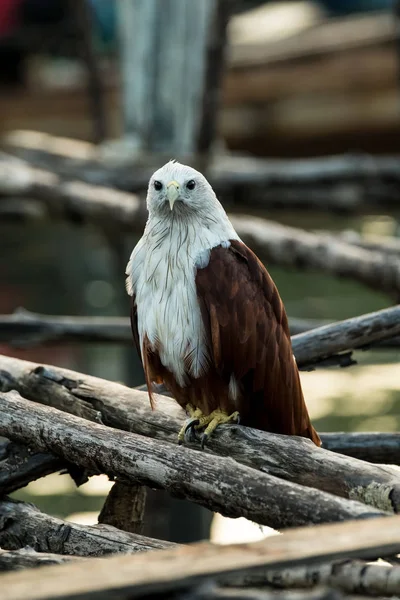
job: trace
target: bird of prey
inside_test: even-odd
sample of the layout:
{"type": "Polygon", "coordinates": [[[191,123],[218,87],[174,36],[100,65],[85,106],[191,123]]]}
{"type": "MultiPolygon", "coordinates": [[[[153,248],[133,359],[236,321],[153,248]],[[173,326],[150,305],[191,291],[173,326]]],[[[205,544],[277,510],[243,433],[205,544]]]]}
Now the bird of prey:
{"type": "Polygon", "coordinates": [[[184,441],[186,430],[194,428],[202,431],[202,447],[219,424],[236,422],[265,431],[307,437],[320,446],[320,438],[311,423],[303,395],[297,366],[293,353],[285,308],[273,280],[259,259],[240,239],[208,181],[199,171],[171,160],[154,173],[149,182],[147,197],[148,218],[143,235],[132,252],[126,271],[126,287],[131,299],[131,323],[134,340],[142,361],[151,405],[154,409],[153,383],[163,384],[191,417],[183,426],[179,434],[179,442],[184,441]]]}

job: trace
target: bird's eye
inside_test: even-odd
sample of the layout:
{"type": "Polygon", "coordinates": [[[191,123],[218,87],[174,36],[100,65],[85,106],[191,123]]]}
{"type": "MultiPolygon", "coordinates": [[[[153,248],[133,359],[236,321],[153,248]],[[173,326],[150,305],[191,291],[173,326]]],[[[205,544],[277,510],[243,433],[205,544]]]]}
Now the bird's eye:
{"type": "Polygon", "coordinates": [[[159,191],[161,190],[163,186],[161,182],[157,180],[154,181],[154,186],[155,190],[159,191]]]}
{"type": "Polygon", "coordinates": [[[191,181],[188,181],[186,185],[187,189],[192,190],[195,188],[196,184],[194,180],[189,180],[191,181]]]}

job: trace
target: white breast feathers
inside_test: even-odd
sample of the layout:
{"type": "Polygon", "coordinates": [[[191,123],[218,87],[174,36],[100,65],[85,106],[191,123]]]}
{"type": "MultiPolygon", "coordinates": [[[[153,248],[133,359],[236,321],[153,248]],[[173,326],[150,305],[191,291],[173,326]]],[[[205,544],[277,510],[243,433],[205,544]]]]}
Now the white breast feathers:
{"type": "Polygon", "coordinates": [[[130,295],[135,294],[137,307],[139,337],[142,349],[145,335],[152,347],[158,351],[162,364],[173,373],[179,385],[184,386],[188,383],[187,375],[196,378],[202,375],[206,370],[209,357],[205,341],[205,333],[197,297],[195,283],[196,269],[207,267],[210,256],[210,249],[219,245],[229,246],[229,236],[238,239],[233,229],[229,232],[219,229],[220,233],[198,227],[198,223],[179,220],[167,225],[164,221],[148,222],[143,236],[133,251],[127,269],[127,290],[130,295]]]}

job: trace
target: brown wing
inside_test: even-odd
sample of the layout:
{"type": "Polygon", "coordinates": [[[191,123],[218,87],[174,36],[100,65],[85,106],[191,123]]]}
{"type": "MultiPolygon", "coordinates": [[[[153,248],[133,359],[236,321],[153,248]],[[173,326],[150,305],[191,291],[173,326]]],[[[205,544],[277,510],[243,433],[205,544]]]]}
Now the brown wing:
{"type": "Polygon", "coordinates": [[[152,381],[158,381],[158,377],[157,374],[153,373],[154,369],[151,368],[149,357],[150,353],[151,353],[150,346],[146,338],[143,343],[143,353],[141,352],[138,328],[137,313],[136,298],[133,293],[131,297],[130,315],[131,327],[134,341],[139,357],[142,361],[145,377],[150,403],[152,410],[155,410],[155,402],[153,394],[153,386],[152,381]]]}
{"type": "Polygon", "coordinates": [[[241,242],[233,240],[229,248],[216,247],[212,250],[208,267],[197,270],[196,281],[198,298],[215,368],[226,381],[234,374],[242,394],[240,413],[244,424],[268,431],[309,437],[319,446],[320,440],[310,422],[301,387],[298,369],[293,356],[286,312],[274,282],[263,265],[252,251],[241,242]]]}

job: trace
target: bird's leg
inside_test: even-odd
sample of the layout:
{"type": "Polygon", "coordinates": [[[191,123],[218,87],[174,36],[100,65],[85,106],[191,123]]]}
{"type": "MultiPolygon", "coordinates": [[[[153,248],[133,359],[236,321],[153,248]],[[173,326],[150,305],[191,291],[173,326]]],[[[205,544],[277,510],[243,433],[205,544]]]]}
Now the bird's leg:
{"type": "Polygon", "coordinates": [[[180,431],[178,435],[178,444],[181,445],[184,441],[186,432],[190,429],[197,425],[204,416],[201,410],[194,407],[190,403],[185,406],[186,411],[191,417],[185,422],[180,431]]]}
{"type": "Polygon", "coordinates": [[[201,447],[203,450],[207,440],[211,435],[214,431],[220,424],[235,423],[240,423],[240,416],[238,410],[229,415],[227,412],[219,409],[217,409],[208,415],[204,415],[199,418],[199,422],[193,426],[196,430],[205,427],[205,430],[201,438],[201,447]]]}

